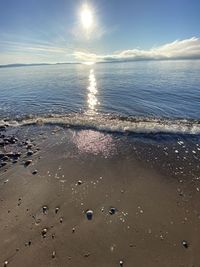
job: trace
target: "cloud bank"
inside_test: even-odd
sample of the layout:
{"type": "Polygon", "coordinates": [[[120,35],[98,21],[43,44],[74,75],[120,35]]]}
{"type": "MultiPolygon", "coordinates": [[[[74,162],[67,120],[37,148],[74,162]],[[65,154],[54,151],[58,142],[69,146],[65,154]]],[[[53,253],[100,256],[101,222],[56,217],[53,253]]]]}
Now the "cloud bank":
{"type": "Polygon", "coordinates": [[[173,42],[160,46],[149,49],[151,50],[146,50],[136,49],[126,50],[108,55],[99,55],[92,53],[77,51],[74,54],[75,59],[82,62],[86,61],[89,62],[97,62],[120,61],[152,60],[171,59],[200,59],[200,40],[196,37],[191,37],[193,38],[182,40],[177,40],[173,42]]]}

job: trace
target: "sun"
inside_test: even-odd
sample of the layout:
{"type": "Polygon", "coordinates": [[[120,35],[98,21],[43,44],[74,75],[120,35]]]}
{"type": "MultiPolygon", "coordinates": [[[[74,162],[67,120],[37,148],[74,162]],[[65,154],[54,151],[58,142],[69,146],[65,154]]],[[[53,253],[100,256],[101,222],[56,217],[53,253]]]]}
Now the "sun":
{"type": "Polygon", "coordinates": [[[81,12],[81,21],[83,26],[85,30],[89,30],[92,27],[93,23],[93,16],[92,11],[88,6],[86,3],[85,5],[83,5],[81,12]]]}

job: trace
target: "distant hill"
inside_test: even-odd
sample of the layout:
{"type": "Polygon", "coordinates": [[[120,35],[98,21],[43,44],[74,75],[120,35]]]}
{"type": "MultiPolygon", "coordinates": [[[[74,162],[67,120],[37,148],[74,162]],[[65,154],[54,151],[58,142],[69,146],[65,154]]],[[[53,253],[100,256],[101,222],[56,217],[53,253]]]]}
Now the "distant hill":
{"type": "Polygon", "coordinates": [[[79,63],[36,63],[34,64],[14,64],[0,65],[0,69],[1,68],[18,67],[31,66],[37,66],[52,65],[57,65],[72,64],[81,64],[79,63]]]}

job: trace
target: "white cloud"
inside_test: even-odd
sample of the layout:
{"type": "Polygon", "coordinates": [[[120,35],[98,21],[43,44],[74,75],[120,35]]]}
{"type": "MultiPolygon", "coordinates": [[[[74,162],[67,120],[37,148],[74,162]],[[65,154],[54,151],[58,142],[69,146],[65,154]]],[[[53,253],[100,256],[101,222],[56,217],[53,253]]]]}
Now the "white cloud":
{"type": "Polygon", "coordinates": [[[102,62],[111,61],[121,61],[125,60],[129,61],[136,60],[144,60],[175,59],[200,59],[200,40],[196,37],[191,37],[193,38],[182,40],[177,40],[171,43],[166,44],[158,47],[152,48],[150,50],[146,50],[136,49],[126,50],[108,55],[97,55],[97,54],[78,51],[74,52],[74,57],[79,61],[90,61],[97,62],[104,61],[102,62]]]}

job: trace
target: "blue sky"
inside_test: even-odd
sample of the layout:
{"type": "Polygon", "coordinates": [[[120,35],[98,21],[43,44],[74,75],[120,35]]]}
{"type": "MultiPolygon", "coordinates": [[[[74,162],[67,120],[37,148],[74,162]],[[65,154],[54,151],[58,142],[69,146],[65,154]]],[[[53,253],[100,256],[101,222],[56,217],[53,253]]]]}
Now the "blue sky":
{"type": "Polygon", "coordinates": [[[118,60],[122,59],[159,58],[171,57],[174,58],[195,58],[200,57],[200,43],[199,39],[200,33],[200,1],[196,0],[168,0],[168,1],[156,0],[88,0],[87,5],[91,12],[93,17],[92,28],[88,34],[82,26],[80,16],[82,8],[86,3],[87,0],[0,0],[0,64],[21,63],[59,62],[88,61],[99,61],[111,59],[118,60]]]}

